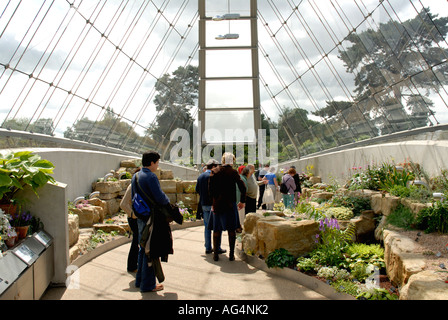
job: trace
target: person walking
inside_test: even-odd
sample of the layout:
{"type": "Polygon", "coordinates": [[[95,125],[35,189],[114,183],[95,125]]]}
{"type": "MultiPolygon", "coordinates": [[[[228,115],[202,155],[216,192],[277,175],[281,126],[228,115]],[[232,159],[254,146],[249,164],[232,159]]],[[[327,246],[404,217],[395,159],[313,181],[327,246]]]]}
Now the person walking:
{"type": "Polygon", "coordinates": [[[291,168],[290,168],[286,174],[282,177],[282,183],[285,184],[287,192],[286,194],[282,194],[284,206],[289,209],[293,209],[294,203],[294,195],[296,187],[295,182],[293,177],[296,173],[295,169],[291,168]]]}
{"type": "Polygon", "coordinates": [[[264,167],[260,169],[255,173],[255,177],[258,183],[259,187],[259,195],[258,200],[257,209],[260,209],[260,206],[262,209],[266,209],[266,205],[264,204],[263,203],[263,196],[266,188],[266,184],[264,183],[259,183],[262,182],[264,177],[269,171],[269,165],[264,165],[264,167]]]}
{"type": "Polygon", "coordinates": [[[291,166],[292,169],[296,170],[296,172],[293,177],[296,187],[294,195],[294,200],[297,205],[300,196],[302,192],[301,188],[300,177],[297,171],[295,166],[291,166]]]}
{"type": "Polygon", "coordinates": [[[248,164],[247,167],[249,170],[248,175],[246,179],[247,180],[246,185],[247,186],[246,199],[245,214],[256,212],[257,206],[257,196],[258,186],[254,176],[255,170],[255,166],[251,164],[248,164]]]}
{"type": "MultiPolygon", "coordinates": [[[[207,162],[206,166],[206,170],[198,177],[195,190],[199,194],[200,198],[199,203],[199,207],[202,208],[202,214],[204,222],[205,253],[209,254],[213,252],[212,246],[211,235],[211,231],[208,227],[211,213],[212,202],[211,198],[209,194],[209,182],[211,170],[219,165],[218,161],[212,159],[207,162]]],[[[219,246],[218,251],[219,255],[220,254],[227,252],[220,247],[219,246]]]]}
{"type": "Polygon", "coordinates": [[[137,218],[133,211],[132,204],[132,184],[129,184],[124,196],[120,203],[120,208],[127,214],[127,218],[128,224],[131,230],[132,236],[132,240],[129,253],[128,252],[127,267],[127,272],[137,272],[137,268],[139,248],[138,244],[139,242],[139,234],[138,227],[137,218]]]}
{"type": "MultiPolygon", "coordinates": [[[[278,185],[277,178],[275,173],[276,169],[275,167],[271,167],[269,170],[269,172],[264,176],[263,180],[267,181],[267,183],[266,188],[270,188],[273,194],[275,200],[276,192],[279,186],[278,185]]],[[[273,210],[274,204],[275,203],[269,203],[271,204],[267,204],[267,210],[273,210]]]]}
{"type": "Polygon", "coordinates": [[[222,160],[222,165],[213,169],[210,178],[209,189],[212,200],[212,213],[210,217],[209,229],[213,230],[213,245],[214,253],[213,257],[214,261],[219,261],[218,249],[220,246],[221,232],[227,230],[229,242],[229,260],[233,262],[236,237],[236,229],[241,228],[237,210],[244,208],[246,197],[246,188],[238,173],[232,166],[235,161],[235,156],[231,153],[224,153],[222,160]],[[240,203],[236,204],[236,189],[237,185],[241,193],[240,203]]]}
{"type": "Polygon", "coordinates": [[[169,224],[161,211],[150,205],[151,201],[147,197],[151,197],[155,204],[161,206],[169,206],[169,199],[160,187],[160,183],[155,173],[159,165],[160,155],[156,152],[151,151],[142,154],[142,164],[143,168],[133,176],[132,183],[132,196],[138,193],[146,202],[150,207],[151,213],[147,216],[138,215],[134,209],[138,218],[137,220],[139,236],[139,244],[146,225],[149,220],[152,225],[151,240],[148,248],[148,242],[144,247],[140,244],[138,256],[138,266],[135,283],[135,286],[140,288],[140,292],[153,292],[165,289],[162,284],[156,284],[156,273],[160,283],[160,275],[161,269],[160,264],[160,260],[167,261],[168,254],[173,254],[173,247],[171,231],[169,224]]]}

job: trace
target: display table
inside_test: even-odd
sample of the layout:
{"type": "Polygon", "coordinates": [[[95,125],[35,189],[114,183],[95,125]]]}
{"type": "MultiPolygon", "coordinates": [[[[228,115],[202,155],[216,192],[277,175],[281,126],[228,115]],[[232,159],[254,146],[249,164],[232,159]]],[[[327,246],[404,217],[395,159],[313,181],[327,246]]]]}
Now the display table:
{"type": "Polygon", "coordinates": [[[39,300],[50,283],[54,275],[54,249],[53,238],[42,230],[24,239],[11,249],[4,253],[3,258],[0,258],[0,300],[39,300]]]}

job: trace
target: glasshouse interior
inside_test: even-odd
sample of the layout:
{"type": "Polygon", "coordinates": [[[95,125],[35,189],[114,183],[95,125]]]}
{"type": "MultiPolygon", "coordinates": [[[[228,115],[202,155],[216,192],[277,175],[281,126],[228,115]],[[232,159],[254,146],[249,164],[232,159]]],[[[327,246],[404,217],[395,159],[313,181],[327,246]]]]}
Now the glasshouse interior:
{"type": "MultiPolygon", "coordinates": [[[[448,300],[448,1],[412,0],[52,0],[4,0],[0,4],[0,300],[448,300]]],[[[175,312],[192,315],[203,311],[186,305],[175,312]]],[[[231,312],[252,313],[249,307],[231,312]]]]}

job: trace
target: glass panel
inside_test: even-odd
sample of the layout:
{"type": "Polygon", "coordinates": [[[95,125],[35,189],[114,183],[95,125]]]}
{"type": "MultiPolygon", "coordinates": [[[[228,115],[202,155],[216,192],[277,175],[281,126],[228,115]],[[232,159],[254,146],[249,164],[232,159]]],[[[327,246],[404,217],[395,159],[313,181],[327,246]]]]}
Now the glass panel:
{"type": "Polygon", "coordinates": [[[206,21],[206,47],[224,47],[247,46],[251,46],[251,40],[250,35],[251,29],[250,20],[231,20],[227,21],[206,21]],[[239,38],[235,39],[215,39],[219,36],[224,36],[227,34],[237,34],[239,38]]]}
{"type": "Polygon", "coordinates": [[[239,142],[255,143],[254,119],[252,111],[207,111],[205,117],[205,128],[204,137],[206,143],[239,142]]]}
{"type": "Polygon", "coordinates": [[[208,50],[206,53],[206,77],[252,77],[252,58],[250,50],[208,50]]]}
{"type": "Polygon", "coordinates": [[[218,80],[216,81],[207,81],[206,86],[206,108],[253,108],[253,93],[252,95],[253,84],[252,80],[218,80]]]}

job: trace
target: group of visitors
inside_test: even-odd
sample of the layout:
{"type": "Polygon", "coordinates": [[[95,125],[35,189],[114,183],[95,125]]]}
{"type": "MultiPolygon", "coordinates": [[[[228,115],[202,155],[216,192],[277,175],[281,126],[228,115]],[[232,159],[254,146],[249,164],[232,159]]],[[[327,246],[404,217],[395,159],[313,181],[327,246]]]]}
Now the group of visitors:
{"type": "MultiPolygon", "coordinates": [[[[196,190],[200,197],[198,208],[202,213],[204,224],[204,230],[205,254],[213,254],[213,260],[218,262],[220,254],[227,253],[221,246],[222,231],[227,231],[229,244],[229,261],[235,261],[234,252],[237,232],[241,232],[246,213],[255,212],[258,208],[273,209],[273,203],[263,204],[264,193],[269,189],[275,194],[279,187],[274,169],[267,166],[255,171],[255,166],[251,164],[240,166],[237,171],[233,168],[236,159],[232,153],[224,153],[220,163],[213,159],[209,160],[204,169],[197,179],[196,190]]],[[[162,190],[158,179],[155,173],[158,169],[160,156],[157,152],[147,152],[142,155],[142,169],[133,176],[131,184],[121,202],[120,207],[128,214],[128,220],[133,236],[127,262],[128,272],[136,272],[135,286],[140,288],[140,292],[153,292],[163,290],[163,284],[164,277],[159,261],[167,261],[168,255],[173,253],[173,243],[169,221],[158,207],[163,207],[171,209],[168,197],[162,190]],[[134,204],[138,194],[149,203],[148,216],[139,215],[134,204]],[[157,239],[157,248],[150,245],[155,240],[145,240],[148,232],[152,233],[149,239],[153,238],[157,239]],[[156,285],[156,277],[160,283],[156,285]]],[[[281,180],[288,191],[282,195],[286,207],[291,207],[294,202],[294,198],[300,190],[300,183],[294,167],[291,167],[281,180]]]]}

